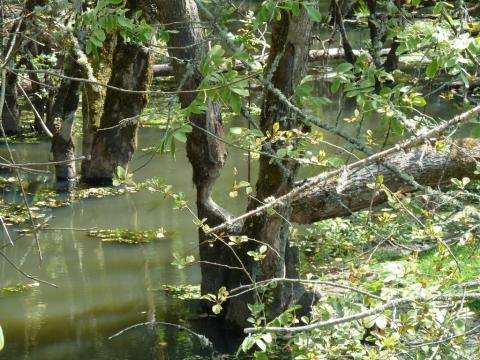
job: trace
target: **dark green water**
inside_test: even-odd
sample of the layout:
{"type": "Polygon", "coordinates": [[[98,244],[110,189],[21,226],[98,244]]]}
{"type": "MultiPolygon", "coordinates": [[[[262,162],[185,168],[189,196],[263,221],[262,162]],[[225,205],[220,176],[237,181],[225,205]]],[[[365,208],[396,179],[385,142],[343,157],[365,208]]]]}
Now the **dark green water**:
{"type": "MultiPolygon", "coordinates": [[[[74,202],[72,206],[46,211],[46,216],[51,215],[50,228],[120,228],[134,230],[147,230],[162,227],[174,233],[173,237],[143,245],[126,246],[119,244],[106,244],[96,239],[87,237],[84,231],[63,230],[38,232],[45,262],[40,266],[33,237],[18,239],[14,247],[7,247],[4,252],[26,272],[59,285],[57,289],[43,284],[23,293],[0,296],[0,323],[5,333],[6,347],[0,354],[0,359],[140,359],[157,358],[148,355],[150,351],[158,351],[158,358],[181,358],[198,351],[190,337],[172,327],[159,327],[156,335],[146,327],[140,327],[112,340],[106,339],[118,331],[133,324],[154,319],[180,324],[190,315],[185,305],[167,296],[159,289],[166,284],[197,284],[199,280],[199,269],[196,265],[181,271],[170,265],[173,251],[182,254],[196,253],[197,233],[190,214],[185,211],[173,211],[173,201],[157,194],[144,191],[137,193],[99,199],[87,199],[74,202]]],[[[191,181],[191,170],[182,147],[177,152],[177,161],[169,156],[155,157],[135,175],[135,180],[140,181],[146,177],[159,176],[180,191],[184,191],[188,199],[193,200],[193,189],[191,181]]],[[[245,173],[245,162],[241,153],[230,152],[230,160],[217,187],[218,199],[238,213],[243,206],[225,197],[233,181],[233,163],[240,173],[245,173]]],[[[48,155],[48,143],[12,146],[18,161],[40,161],[48,155]]],[[[1,259],[0,264],[0,285],[32,283],[1,259]]],[[[155,129],[141,129],[140,134],[140,148],[157,144],[162,132],[155,129]]],[[[142,165],[147,158],[139,151],[131,168],[142,165]]],[[[50,183],[51,179],[45,176],[44,181],[50,183]]],[[[2,235],[2,245],[7,239],[2,235]]]]}

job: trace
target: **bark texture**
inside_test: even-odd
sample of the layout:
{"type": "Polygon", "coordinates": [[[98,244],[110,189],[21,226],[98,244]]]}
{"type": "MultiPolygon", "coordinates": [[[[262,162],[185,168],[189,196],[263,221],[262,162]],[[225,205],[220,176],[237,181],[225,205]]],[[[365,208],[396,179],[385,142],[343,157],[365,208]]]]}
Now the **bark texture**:
{"type": "MultiPolygon", "coordinates": [[[[228,289],[252,281],[259,281],[276,277],[298,277],[298,259],[295,250],[290,247],[288,239],[291,208],[290,204],[277,209],[274,215],[264,214],[248,219],[242,230],[242,234],[265,244],[269,247],[263,260],[258,263],[245,253],[249,250],[256,250],[260,247],[257,242],[249,241],[241,256],[243,263],[251,278],[233,272],[229,272],[228,289]]],[[[312,24],[304,9],[295,17],[283,12],[280,20],[275,22],[272,28],[272,36],[270,52],[265,71],[267,78],[271,78],[271,83],[288,98],[292,96],[296,87],[304,76],[307,70],[309,42],[312,24]]],[[[297,167],[296,163],[287,160],[282,162],[272,162],[269,157],[261,156],[255,197],[262,202],[270,196],[278,197],[290,191],[294,186],[297,167]]],[[[289,130],[300,126],[296,114],[277,98],[272,91],[266,90],[262,108],[261,123],[262,132],[272,132],[274,123],[278,122],[281,130],[289,130]]],[[[268,317],[273,317],[279,314],[298,301],[303,292],[301,288],[291,284],[279,284],[273,293],[274,301],[270,306],[268,317]]],[[[236,325],[242,327],[246,326],[249,312],[246,304],[255,302],[255,294],[251,292],[241,296],[232,298],[227,305],[226,319],[236,325]]],[[[272,145],[274,151],[284,146],[280,141],[272,145]]],[[[259,205],[257,201],[252,201],[248,208],[254,208],[259,205]]]]}
{"type": "MultiPolygon", "coordinates": [[[[213,227],[227,220],[230,215],[212,200],[212,188],[224,165],[227,153],[224,143],[209,135],[203,129],[214,134],[219,138],[224,138],[224,130],[221,115],[220,103],[209,101],[208,110],[205,114],[193,114],[189,119],[193,127],[192,132],[187,135],[187,155],[193,169],[193,179],[197,192],[197,210],[199,219],[207,219],[206,224],[213,227]]],[[[202,78],[197,68],[200,61],[207,51],[202,32],[197,6],[194,0],[156,0],[161,20],[166,26],[168,30],[175,30],[170,34],[168,45],[176,81],[181,90],[193,90],[198,88],[202,78]]],[[[199,235],[202,278],[201,289],[203,293],[217,293],[218,289],[225,284],[227,273],[224,268],[211,264],[216,263],[225,264],[230,263],[230,252],[221,242],[207,242],[204,233],[200,230],[199,235]]],[[[186,107],[196,98],[196,93],[184,93],[179,96],[182,108],[186,107]]]]}
{"type": "MultiPolygon", "coordinates": [[[[84,167],[82,175],[85,181],[91,183],[112,183],[112,177],[118,166],[127,168],[137,145],[138,120],[149,98],[146,94],[121,92],[109,88],[106,93],[105,102],[99,128],[96,132],[92,143],[90,160],[84,167]]],[[[143,46],[124,42],[123,39],[119,39],[113,56],[112,71],[109,85],[130,90],[144,91],[148,89],[152,78],[152,57],[149,51],[143,46]]],[[[126,4],[131,11],[145,10],[143,2],[135,2],[131,1],[126,4]]]]}
{"type": "MultiPolygon", "coordinates": [[[[76,179],[75,156],[75,148],[72,137],[72,130],[80,98],[80,83],[75,81],[64,79],[61,84],[52,110],[53,124],[52,132],[53,136],[52,141],[52,153],[54,161],[62,161],[63,163],[55,166],[56,170],[56,177],[58,181],[72,181],[76,179]]],[[[72,55],[67,54],[65,61],[64,75],[71,77],[82,77],[82,72],[72,55]]]]}
{"type": "MultiPolygon", "coordinates": [[[[4,130],[7,135],[18,134],[21,132],[20,111],[18,104],[17,84],[17,75],[13,73],[8,73],[6,79],[6,84],[5,99],[4,106],[2,114],[2,122],[4,130]]],[[[13,60],[10,64],[9,68],[13,68],[14,66],[13,60]]]]}
{"type": "MultiPolygon", "coordinates": [[[[45,5],[45,0],[27,0],[21,13],[13,24],[10,30],[8,42],[4,48],[3,54],[6,58],[8,56],[6,68],[9,70],[14,70],[17,63],[16,57],[24,44],[30,40],[25,34],[30,30],[31,24],[34,19],[34,7],[45,5]]],[[[18,134],[21,132],[20,109],[18,104],[17,83],[17,75],[10,71],[7,75],[6,84],[5,101],[2,113],[2,124],[6,134],[18,134]]]]}
{"type": "MultiPolygon", "coordinates": [[[[82,109],[83,127],[82,150],[82,155],[86,158],[82,162],[82,173],[86,172],[90,165],[90,159],[94,137],[100,125],[102,115],[107,91],[105,87],[99,87],[85,82],[82,86],[82,109]]],[[[108,36],[104,43],[103,48],[99,49],[99,53],[98,57],[90,56],[89,61],[92,67],[96,79],[102,83],[107,83],[111,76],[112,70],[113,52],[115,48],[116,40],[116,36],[108,36]]]]}
{"type": "MultiPolygon", "coordinates": [[[[406,193],[416,190],[413,186],[400,179],[382,164],[373,164],[352,173],[339,185],[337,179],[333,179],[311,190],[302,198],[293,203],[292,221],[303,224],[309,224],[317,221],[334,217],[347,216],[356,211],[385,202],[387,199],[385,194],[366,187],[370,183],[375,183],[379,175],[383,176],[383,183],[390,191],[406,193]]],[[[451,151],[436,152],[430,145],[416,148],[407,153],[401,153],[386,160],[387,164],[393,165],[403,173],[410,175],[420,184],[425,186],[438,187],[450,183],[451,178],[475,177],[476,165],[480,159],[480,142],[470,139],[463,139],[455,142],[451,151]]]]}

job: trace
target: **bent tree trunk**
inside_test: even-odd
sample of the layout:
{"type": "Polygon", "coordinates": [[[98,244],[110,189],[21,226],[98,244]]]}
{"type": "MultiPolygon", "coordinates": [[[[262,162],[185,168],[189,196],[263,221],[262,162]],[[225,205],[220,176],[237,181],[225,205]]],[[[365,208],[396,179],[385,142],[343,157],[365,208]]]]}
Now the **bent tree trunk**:
{"type": "MultiPolygon", "coordinates": [[[[193,127],[192,132],[187,135],[187,155],[193,169],[193,179],[197,192],[197,210],[199,219],[207,219],[206,224],[212,227],[224,222],[229,217],[228,213],[214,202],[212,198],[212,188],[223,167],[227,154],[224,144],[216,139],[224,137],[220,103],[209,101],[207,113],[191,115],[189,120],[193,127]],[[217,138],[210,136],[204,130],[214,134],[217,138]]],[[[206,53],[206,45],[203,38],[197,6],[194,0],[157,0],[156,3],[160,13],[161,22],[167,25],[167,30],[174,30],[170,33],[168,44],[176,81],[181,90],[193,90],[197,89],[202,79],[197,67],[201,59],[206,53]]],[[[204,233],[200,229],[199,236],[202,280],[201,287],[202,294],[216,293],[221,286],[225,285],[226,277],[226,272],[224,268],[211,264],[224,264],[230,262],[228,249],[219,242],[207,243],[204,233]]],[[[196,93],[183,93],[179,96],[182,108],[186,107],[196,98],[196,93]]]]}
{"type": "MultiPolygon", "coordinates": [[[[112,183],[112,177],[118,166],[127,168],[137,145],[138,120],[147,102],[148,96],[144,93],[134,93],[122,92],[108,88],[106,94],[105,102],[99,128],[93,139],[90,162],[84,167],[83,178],[88,183],[112,183]]],[[[148,90],[152,75],[152,61],[150,52],[141,45],[126,43],[123,39],[119,39],[113,56],[112,71],[109,85],[120,88],[129,90],[144,91],[148,90]]],[[[133,10],[141,10],[134,7],[129,7],[133,10]]]]}
{"type": "MultiPolygon", "coordinates": [[[[253,281],[258,281],[278,277],[298,277],[298,256],[289,243],[289,221],[291,213],[291,204],[285,204],[281,207],[277,207],[275,215],[263,214],[247,219],[241,232],[257,242],[249,241],[246,248],[241,253],[242,261],[250,277],[238,273],[229,272],[228,289],[253,281]],[[255,261],[246,254],[247,250],[258,250],[262,243],[267,245],[266,257],[261,261],[255,261]]],[[[292,96],[296,87],[304,76],[307,68],[309,42],[312,24],[305,10],[303,9],[297,17],[282,11],[280,20],[275,22],[273,26],[270,52],[265,71],[267,79],[271,76],[271,84],[288,98],[292,96]]],[[[294,162],[286,160],[281,163],[271,161],[270,157],[262,155],[260,159],[259,177],[256,186],[256,197],[261,203],[270,196],[278,197],[293,189],[298,166],[294,162]]],[[[261,128],[264,133],[273,133],[273,124],[278,122],[281,130],[289,130],[299,127],[299,122],[295,113],[277,98],[272,91],[266,90],[261,117],[261,128]]],[[[271,318],[279,314],[298,301],[304,292],[299,286],[291,284],[279,284],[273,292],[273,302],[269,304],[267,316],[271,318]]],[[[256,302],[255,294],[251,292],[231,299],[227,305],[226,320],[243,328],[249,315],[247,304],[256,302]]],[[[275,151],[286,144],[277,142],[272,145],[275,151]]],[[[251,201],[249,208],[258,207],[258,201],[251,201]]]]}
{"type": "MultiPolygon", "coordinates": [[[[73,181],[76,177],[75,160],[75,148],[72,137],[72,131],[78,105],[80,98],[80,82],[64,79],[61,84],[52,110],[53,123],[52,134],[53,134],[51,151],[55,162],[63,162],[60,164],[55,165],[56,171],[56,177],[58,181],[73,181]]],[[[82,72],[80,66],[75,62],[73,54],[67,54],[65,61],[64,75],[68,77],[82,77],[82,72]]]]}
{"type": "MultiPolygon", "coordinates": [[[[293,210],[291,220],[297,223],[306,224],[329,218],[349,215],[356,211],[385,202],[387,198],[385,193],[368,187],[368,183],[375,183],[379,175],[383,175],[383,183],[390,191],[395,192],[407,193],[416,190],[412,185],[399,178],[382,164],[373,164],[348,174],[348,179],[342,181],[340,193],[336,179],[332,179],[323,184],[310,190],[300,199],[293,202],[293,210]]],[[[477,164],[480,158],[480,142],[470,139],[457,140],[452,146],[450,151],[437,152],[431,146],[423,146],[406,153],[401,153],[385,160],[387,164],[395,166],[400,172],[410,175],[420,184],[425,186],[438,187],[450,183],[450,178],[474,177],[477,164]]]]}

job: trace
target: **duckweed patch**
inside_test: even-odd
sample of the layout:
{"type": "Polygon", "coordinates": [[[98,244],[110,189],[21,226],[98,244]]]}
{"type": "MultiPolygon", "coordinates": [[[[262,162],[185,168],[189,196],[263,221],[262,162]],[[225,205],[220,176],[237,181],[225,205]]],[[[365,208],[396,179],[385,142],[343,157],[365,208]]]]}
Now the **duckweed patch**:
{"type": "Polygon", "coordinates": [[[197,300],[201,298],[200,285],[192,285],[186,284],[188,285],[163,285],[161,291],[165,292],[168,296],[176,299],[183,300],[197,300]]]}
{"type": "Polygon", "coordinates": [[[18,284],[5,286],[1,288],[0,289],[0,296],[18,293],[21,293],[32,290],[34,288],[39,286],[39,282],[33,282],[35,283],[25,284],[18,284]]]}
{"type": "Polygon", "coordinates": [[[102,198],[110,196],[114,196],[121,195],[127,193],[135,193],[139,191],[139,186],[123,186],[121,187],[100,187],[96,188],[96,187],[81,189],[77,189],[72,192],[71,196],[72,200],[84,199],[91,198],[102,198]]]}
{"type": "MultiPolygon", "coordinates": [[[[29,214],[27,208],[23,205],[19,204],[9,203],[2,199],[0,199],[0,215],[6,225],[16,225],[21,224],[25,222],[30,219],[29,214]]],[[[34,206],[30,208],[33,218],[36,219],[44,217],[45,215],[38,212],[39,208],[34,206]]]]}
{"type": "Polygon", "coordinates": [[[102,242],[110,243],[131,244],[139,244],[146,243],[171,237],[172,233],[168,232],[163,228],[160,228],[155,230],[137,231],[128,230],[122,229],[112,229],[92,230],[87,232],[87,235],[94,238],[101,239],[102,242]]]}

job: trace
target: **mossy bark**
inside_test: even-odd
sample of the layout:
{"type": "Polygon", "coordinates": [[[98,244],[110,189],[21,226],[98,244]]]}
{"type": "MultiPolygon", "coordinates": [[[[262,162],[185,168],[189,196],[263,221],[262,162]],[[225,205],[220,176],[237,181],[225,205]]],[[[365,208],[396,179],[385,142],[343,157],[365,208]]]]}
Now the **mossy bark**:
{"type": "MultiPolygon", "coordinates": [[[[100,123],[104,107],[107,89],[103,87],[96,86],[85,82],[82,86],[82,109],[83,127],[82,150],[82,154],[85,158],[82,162],[82,175],[89,168],[92,148],[93,143],[96,132],[100,126],[100,123]]],[[[112,73],[112,68],[113,54],[116,42],[116,36],[109,35],[104,42],[104,47],[98,50],[98,56],[89,56],[89,61],[92,67],[94,75],[99,82],[104,83],[108,83],[112,73]]]]}
{"type": "MultiPolygon", "coordinates": [[[[83,169],[83,178],[86,182],[95,183],[111,183],[113,174],[119,166],[126,168],[133,155],[137,145],[138,120],[147,102],[147,93],[133,93],[123,92],[109,88],[106,93],[105,103],[100,121],[100,125],[93,138],[90,162],[83,169]]],[[[148,89],[152,78],[152,61],[150,52],[142,46],[119,40],[114,51],[111,77],[108,85],[129,90],[144,91],[148,89]]]]}
{"type": "MultiPolygon", "coordinates": [[[[76,179],[75,156],[75,148],[72,137],[73,126],[80,98],[80,82],[64,79],[61,84],[52,110],[53,124],[52,132],[53,136],[52,141],[52,153],[54,161],[63,163],[55,165],[56,171],[56,177],[58,181],[73,181],[76,179]]],[[[66,56],[64,68],[64,74],[68,77],[82,77],[82,72],[75,60],[73,56],[66,56]]]]}

